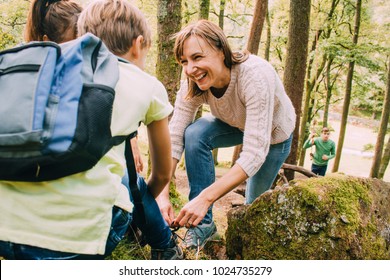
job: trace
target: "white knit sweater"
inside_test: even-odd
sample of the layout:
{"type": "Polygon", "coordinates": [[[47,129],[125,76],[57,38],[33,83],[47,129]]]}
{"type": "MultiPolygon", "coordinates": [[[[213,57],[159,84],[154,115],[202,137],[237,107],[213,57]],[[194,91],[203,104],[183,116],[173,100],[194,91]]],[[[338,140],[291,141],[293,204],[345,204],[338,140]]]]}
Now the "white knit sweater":
{"type": "Polygon", "coordinates": [[[192,123],[198,108],[204,103],[209,105],[213,116],[234,127],[238,128],[244,132],[243,149],[237,162],[241,166],[248,176],[253,176],[260,168],[264,162],[269,150],[270,144],[280,143],[289,138],[295,127],[295,111],[291,102],[284,89],[281,81],[273,67],[266,61],[251,54],[246,61],[232,67],[230,83],[224,95],[220,98],[214,97],[210,91],[201,96],[197,96],[189,100],[185,100],[188,87],[187,81],[182,81],[176,100],[173,116],[169,125],[172,141],[172,156],[179,160],[183,152],[183,136],[186,127],[192,123]]]}

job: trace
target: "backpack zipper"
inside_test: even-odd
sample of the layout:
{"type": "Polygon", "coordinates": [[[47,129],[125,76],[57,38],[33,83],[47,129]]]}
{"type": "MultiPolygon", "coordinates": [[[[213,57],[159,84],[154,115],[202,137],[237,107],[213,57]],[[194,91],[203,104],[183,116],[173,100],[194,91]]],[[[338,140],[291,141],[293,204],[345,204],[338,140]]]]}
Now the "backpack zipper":
{"type": "Polygon", "coordinates": [[[25,65],[21,65],[13,66],[8,68],[2,69],[0,69],[0,76],[3,75],[4,75],[17,72],[38,72],[40,68],[40,65],[38,64],[23,64],[25,65]]]}

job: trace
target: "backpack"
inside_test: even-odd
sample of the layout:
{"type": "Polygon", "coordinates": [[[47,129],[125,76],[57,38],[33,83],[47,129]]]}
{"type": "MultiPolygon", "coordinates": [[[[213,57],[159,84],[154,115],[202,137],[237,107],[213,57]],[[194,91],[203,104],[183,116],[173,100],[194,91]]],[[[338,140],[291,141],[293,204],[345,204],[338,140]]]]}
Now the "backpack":
{"type": "Polygon", "coordinates": [[[110,128],[112,111],[115,94],[114,88],[119,78],[118,58],[109,51],[99,38],[89,33],[75,40],[59,45],[53,42],[33,42],[0,52],[0,97],[2,101],[0,112],[0,180],[35,182],[48,181],[85,171],[93,167],[114,145],[118,145],[126,140],[126,158],[130,181],[130,187],[136,204],[140,202],[140,195],[136,193],[136,172],[129,139],[136,134],[112,137],[110,128]]]}

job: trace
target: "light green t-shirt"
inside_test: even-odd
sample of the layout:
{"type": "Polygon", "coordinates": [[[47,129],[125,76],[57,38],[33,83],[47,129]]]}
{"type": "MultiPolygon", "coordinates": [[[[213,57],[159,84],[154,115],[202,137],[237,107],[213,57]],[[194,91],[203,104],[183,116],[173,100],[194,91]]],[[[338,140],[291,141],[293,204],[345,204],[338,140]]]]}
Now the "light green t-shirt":
{"type": "MultiPolygon", "coordinates": [[[[41,247],[58,251],[86,254],[104,254],[107,237],[110,229],[112,214],[112,209],[114,205],[131,212],[133,207],[126,187],[120,183],[125,170],[124,143],[111,149],[91,170],[49,182],[33,183],[0,181],[0,240],[41,247]]],[[[132,64],[119,63],[120,67],[120,77],[117,85],[112,118],[111,129],[113,135],[125,135],[137,130],[140,121],[147,125],[154,121],[163,119],[169,115],[172,111],[165,88],[155,77],[151,76],[132,64]]]]}

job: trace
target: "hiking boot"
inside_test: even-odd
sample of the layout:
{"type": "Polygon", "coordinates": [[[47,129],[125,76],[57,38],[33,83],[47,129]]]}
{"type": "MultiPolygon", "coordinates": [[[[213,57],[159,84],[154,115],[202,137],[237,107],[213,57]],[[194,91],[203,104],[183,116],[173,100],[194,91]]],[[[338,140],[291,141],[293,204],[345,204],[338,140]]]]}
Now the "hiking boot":
{"type": "Polygon", "coordinates": [[[203,224],[199,225],[196,227],[188,229],[188,230],[184,239],[184,245],[186,249],[195,249],[199,251],[199,250],[204,249],[203,248],[207,242],[207,241],[211,239],[217,231],[216,227],[214,222],[212,222],[208,224],[203,224]]]}
{"type": "Polygon", "coordinates": [[[182,249],[181,249],[177,243],[177,235],[174,233],[172,233],[172,238],[170,243],[170,247],[163,249],[151,249],[151,260],[182,260],[184,257],[182,249]]]}

